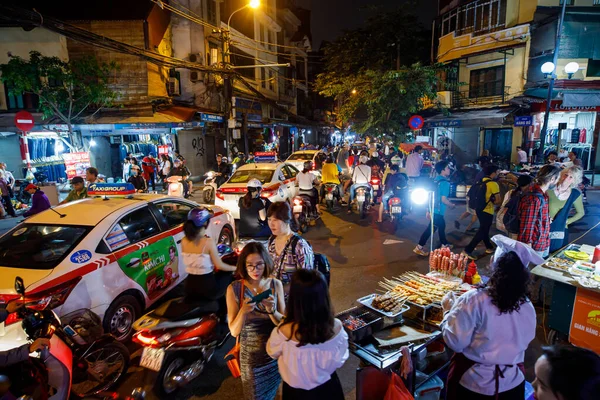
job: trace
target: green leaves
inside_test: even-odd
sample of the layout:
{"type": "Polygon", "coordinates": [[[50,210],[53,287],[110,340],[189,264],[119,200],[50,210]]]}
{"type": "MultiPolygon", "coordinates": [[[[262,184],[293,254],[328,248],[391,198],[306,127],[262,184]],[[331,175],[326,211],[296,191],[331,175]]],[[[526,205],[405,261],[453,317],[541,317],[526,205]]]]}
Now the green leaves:
{"type": "Polygon", "coordinates": [[[76,120],[85,116],[85,112],[102,107],[110,106],[117,96],[115,92],[111,90],[108,84],[112,73],[119,68],[114,62],[109,64],[99,62],[93,57],[85,57],[67,62],[55,57],[45,57],[38,52],[32,51],[29,60],[14,56],[10,58],[9,63],[0,65],[1,80],[8,83],[12,94],[32,93],[38,95],[40,99],[40,110],[46,119],[56,117],[69,126],[70,131],[72,125],[76,120]]]}

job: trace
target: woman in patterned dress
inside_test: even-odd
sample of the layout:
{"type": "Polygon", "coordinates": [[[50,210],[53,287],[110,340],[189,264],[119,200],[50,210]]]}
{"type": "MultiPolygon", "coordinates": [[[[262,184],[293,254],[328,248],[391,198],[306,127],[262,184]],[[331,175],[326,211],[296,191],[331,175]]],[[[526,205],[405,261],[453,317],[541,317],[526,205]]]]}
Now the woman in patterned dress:
{"type": "Polygon", "coordinates": [[[272,259],[262,244],[255,242],[250,242],[244,248],[239,256],[236,275],[243,278],[232,282],[227,291],[227,304],[229,327],[231,334],[240,339],[240,360],[241,376],[245,400],[271,400],[275,398],[281,379],[278,369],[277,361],[272,359],[266,352],[266,344],[274,327],[278,326],[285,314],[285,305],[283,287],[281,281],[271,277],[273,269],[272,259]],[[272,295],[258,304],[252,303],[251,298],[271,288],[272,295]],[[239,296],[242,291],[244,296],[239,296]]]}
{"type": "Polygon", "coordinates": [[[290,224],[292,220],[291,209],[290,205],[286,202],[277,202],[270,205],[267,213],[268,223],[273,235],[269,240],[268,247],[269,254],[273,259],[273,263],[274,267],[273,276],[283,282],[285,294],[289,293],[289,285],[291,281],[291,277],[297,269],[314,269],[314,256],[313,251],[309,243],[291,230],[290,224]]]}

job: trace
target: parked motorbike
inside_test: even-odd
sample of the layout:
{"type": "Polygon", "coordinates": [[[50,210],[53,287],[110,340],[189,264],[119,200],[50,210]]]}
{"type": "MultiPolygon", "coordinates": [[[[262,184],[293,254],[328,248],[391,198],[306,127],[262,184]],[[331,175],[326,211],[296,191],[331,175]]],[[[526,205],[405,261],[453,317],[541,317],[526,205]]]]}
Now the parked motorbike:
{"type": "MultiPolygon", "coordinates": [[[[143,349],[140,366],[147,369],[158,372],[153,388],[154,392],[161,398],[166,398],[201,375],[206,365],[211,359],[217,349],[223,346],[230,334],[225,319],[219,316],[219,305],[217,301],[205,301],[187,304],[184,298],[177,298],[169,301],[137,320],[132,327],[138,332],[133,335],[133,341],[141,345],[143,349]]],[[[237,256],[229,246],[219,245],[218,249],[224,261],[231,264],[235,264],[237,256]]]]}
{"type": "Polygon", "coordinates": [[[327,209],[328,211],[332,211],[333,209],[334,200],[337,198],[340,198],[339,187],[340,186],[334,183],[325,183],[323,184],[324,190],[324,195],[326,203],[327,209]]]}
{"type": "Polygon", "coordinates": [[[15,280],[15,291],[21,297],[10,302],[18,302],[18,310],[10,314],[5,322],[7,325],[22,319],[21,325],[29,340],[44,338],[51,339],[50,351],[45,351],[41,356],[48,372],[48,386],[53,388],[50,400],[66,400],[71,395],[82,398],[105,392],[116,385],[128,370],[130,354],[126,347],[109,334],[104,334],[100,318],[90,310],[82,309],[63,316],[61,321],[51,309],[57,306],[56,301],[69,295],[74,285],[61,285],[56,288],[56,292],[41,300],[27,296],[22,278],[18,277],[15,280]]]}
{"type": "Polygon", "coordinates": [[[369,184],[364,184],[355,188],[356,193],[357,209],[359,213],[361,219],[365,218],[367,212],[370,205],[371,199],[371,193],[369,184]]]}
{"type": "Polygon", "coordinates": [[[216,179],[216,175],[214,171],[209,171],[205,176],[203,191],[203,199],[206,204],[208,204],[214,201],[217,189],[216,179]]]}

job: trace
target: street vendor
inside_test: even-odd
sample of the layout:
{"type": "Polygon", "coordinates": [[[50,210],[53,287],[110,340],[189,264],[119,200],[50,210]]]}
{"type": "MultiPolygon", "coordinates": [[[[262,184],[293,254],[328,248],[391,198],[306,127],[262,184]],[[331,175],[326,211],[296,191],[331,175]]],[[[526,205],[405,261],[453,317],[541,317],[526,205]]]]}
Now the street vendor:
{"type": "Polygon", "coordinates": [[[524,399],[525,379],[522,369],[525,351],[531,341],[535,338],[536,328],[536,312],[529,298],[530,274],[526,267],[529,261],[531,252],[519,253],[510,250],[494,262],[494,271],[487,285],[470,291],[455,299],[452,292],[445,296],[442,302],[444,317],[441,326],[443,337],[447,346],[455,352],[450,364],[447,386],[447,400],[488,399],[524,399]]]}

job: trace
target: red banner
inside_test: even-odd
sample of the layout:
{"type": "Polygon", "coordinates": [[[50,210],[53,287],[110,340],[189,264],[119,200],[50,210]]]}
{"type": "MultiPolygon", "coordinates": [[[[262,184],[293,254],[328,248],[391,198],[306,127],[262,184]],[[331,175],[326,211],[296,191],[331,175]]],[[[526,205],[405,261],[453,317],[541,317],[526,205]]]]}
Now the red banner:
{"type": "MultiPolygon", "coordinates": [[[[570,107],[564,106],[562,100],[552,100],[550,112],[572,112],[576,111],[583,112],[600,112],[600,106],[578,106],[570,107]]],[[[532,103],[530,111],[533,112],[541,112],[546,110],[546,101],[539,103],[532,103]]]]}
{"type": "Polygon", "coordinates": [[[577,346],[589,349],[600,354],[600,293],[578,287],[576,294],[569,336],[569,341],[573,344],[577,346]]]}
{"type": "Polygon", "coordinates": [[[65,163],[66,169],[67,178],[71,179],[76,176],[86,177],[85,176],[87,168],[91,167],[90,161],[90,157],[88,152],[79,152],[77,153],[64,153],[63,158],[65,163]]]}
{"type": "Polygon", "coordinates": [[[159,145],[158,148],[158,154],[159,156],[164,154],[167,155],[169,154],[169,146],[167,145],[159,145]]]}

